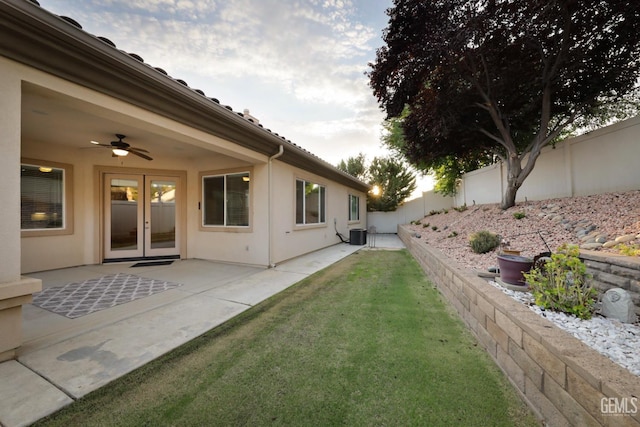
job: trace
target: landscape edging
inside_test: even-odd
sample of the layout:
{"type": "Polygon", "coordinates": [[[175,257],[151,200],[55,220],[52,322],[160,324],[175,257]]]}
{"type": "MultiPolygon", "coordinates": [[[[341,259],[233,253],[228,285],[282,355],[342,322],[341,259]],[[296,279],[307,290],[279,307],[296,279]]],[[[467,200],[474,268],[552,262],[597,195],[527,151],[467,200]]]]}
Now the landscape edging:
{"type": "Polygon", "coordinates": [[[550,426],[609,426],[620,425],[640,427],[639,378],[542,317],[489,284],[472,271],[463,268],[440,252],[415,236],[410,230],[400,224],[398,228],[398,235],[412,255],[439,290],[456,310],[464,322],[506,375],[530,407],[550,426]]]}

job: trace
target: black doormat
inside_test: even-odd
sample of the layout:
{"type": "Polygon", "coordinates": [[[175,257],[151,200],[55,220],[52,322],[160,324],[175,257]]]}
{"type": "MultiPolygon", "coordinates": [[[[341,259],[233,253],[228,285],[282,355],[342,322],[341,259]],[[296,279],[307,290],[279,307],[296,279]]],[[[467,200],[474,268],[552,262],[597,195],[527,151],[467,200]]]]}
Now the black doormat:
{"type": "Polygon", "coordinates": [[[131,268],[135,267],[156,266],[171,265],[173,262],[173,260],[165,260],[161,261],[143,262],[139,262],[131,266],[131,268]]]}

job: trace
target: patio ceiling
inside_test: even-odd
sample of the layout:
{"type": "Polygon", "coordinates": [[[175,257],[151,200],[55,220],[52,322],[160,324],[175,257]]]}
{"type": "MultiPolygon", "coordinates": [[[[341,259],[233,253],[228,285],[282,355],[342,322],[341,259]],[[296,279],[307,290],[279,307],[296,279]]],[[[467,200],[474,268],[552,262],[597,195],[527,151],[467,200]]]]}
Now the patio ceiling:
{"type": "Polygon", "coordinates": [[[22,95],[22,143],[31,141],[64,146],[80,150],[99,149],[89,142],[94,141],[107,144],[116,139],[115,133],[126,135],[125,141],[133,146],[150,150],[152,158],[198,158],[214,152],[241,159],[251,163],[264,162],[262,156],[249,157],[225,150],[216,150],[215,146],[191,139],[181,134],[142,121],[122,113],[104,108],[34,85],[24,84],[22,95]]]}

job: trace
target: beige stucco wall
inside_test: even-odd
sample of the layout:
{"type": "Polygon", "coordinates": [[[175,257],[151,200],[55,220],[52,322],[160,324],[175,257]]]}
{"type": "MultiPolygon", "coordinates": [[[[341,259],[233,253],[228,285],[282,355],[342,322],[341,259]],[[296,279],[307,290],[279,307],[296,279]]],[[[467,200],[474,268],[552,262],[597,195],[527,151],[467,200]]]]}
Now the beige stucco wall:
{"type": "MultiPolygon", "coordinates": [[[[260,253],[257,248],[264,239],[263,224],[258,224],[257,234],[245,234],[239,238],[238,233],[199,233],[198,228],[200,212],[196,209],[199,198],[199,170],[219,170],[236,167],[259,165],[254,172],[260,174],[266,161],[266,157],[219,138],[191,128],[107,96],[5,59],[0,57],[0,71],[4,77],[14,75],[13,85],[14,97],[2,96],[3,110],[16,114],[2,115],[4,132],[11,136],[10,126],[15,126],[13,139],[3,139],[9,149],[14,150],[14,156],[3,156],[2,160],[12,164],[1,169],[12,174],[4,182],[15,182],[10,188],[15,189],[14,195],[3,193],[3,197],[14,197],[14,204],[2,204],[2,208],[10,212],[2,218],[16,218],[3,224],[12,225],[7,232],[14,235],[15,244],[7,246],[6,260],[16,259],[7,264],[16,268],[15,274],[97,263],[101,262],[99,208],[99,184],[96,179],[95,167],[109,168],[116,173],[120,168],[144,170],[151,174],[154,170],[171,171],[187,171],[185,202],[188,208],[185,231],[187,244],[183,251],[183,257],[199,257],[207,259],[235,260],[242,259],[232,248],[249,246],[256,249],[248,263],[266,265],[266,249],[260,253]],[[92,148],[87,142],[86,150],[37,141],[20,141],[20,111],[21,87],[24,82],[47,88],[81,101],[86,108],[91,109],[106,120],[133,125],[147,131],[176,138],[180,142],[214,150],[210,154],[191,159],[168,157],[157,157],[151,162],[132,156],[122,159],[110,157],[106,150],[92,148]],[[73,235],[20,238],[20,232],[15,226],[19,221],[19,190],[20,186],[19,163],[21,157],[73,165],[73,235]]],[[[7,86],[11,79],[4,78],[2,84],[7,86]]],[[[254,191],[254,196],[259,199],[262,193],[254,191]]],[[[3,94],[11,91],[2,89],[3,94]]],[[[258,217],[261,212],[253,212],[258,217]]],[[[11,269],[2,269],[8,273],[11,269]]]]}
{"type": "Polygon", "coordinates": [[[182,201],[186,206],[186,218],[184,258],[198,258],[261,265],[267,265],[266,250],[260,248],[266,240],[266,225],[263,220],[266,210],[258,207],[265,204],[261,183],[266,177],[264,165],[252,166],[241,160],[228,158],[213,153],[196,161],[186,161],[182,159],[154,159],[152,169],[147,162],[127,156],[123,164],[116,158],[106,157],[104,151],[97,149],[77,150],[64,147],[47,145],[35,142],[26,144],[23,153],[25,157],[72,164],[74,173],[73,186],[74,233],[70,235],[39,237],[26,237],[22,239],[22,272],[31,272],[79,265],[100,263],[100,235],[101,231],[100,216],[100,188],[94,168],[98,165],[101,169],[116,172],[133,170],[149,173],[186,172],[185,192],[182,201]],[[251,169],[254,174],[252,200],[257,207],[253,213],[254,233],[200,232],[201,211],[197,209],[200,198],[199,171],[222,171],[234,168],[251,169]]]}
{"type": "Polygon", "coordinates": [[[188,238],[188,257],[221,261],[225,262],[265,266],[268,264],[268,250],[267,197],[267,165],[254,165],[251,169],[250,198],[250,227],[228,231],[215,227],[202,230],[201,226],[202,218],[202,212],[196,208],[200,197],[200,172],[217,171],[224,173],[231,169],[245,169],[237,162],[229,161],[226,165],[218,163],[213,158],[208,160],[204,159],[196,163],[189,171],[188,199],[191,201],[189,206],[196,209],[189,209],[188,227],[190,231],[188,238]]]}
{"type": "Polygon", "coordinates": [[[366,228],[366,194],[350,191],[347,187],[276,160],[271,163],[271,174],[267,157],[215,136],[200,131],[94,91],[0,57],[0,72],[3,76],[0,106],[11,114],[1,116],[7,155],[2,157],[4,182],[13,184],[3,196],[5,200],[13,199],[13,203],[3,203],[0,208],[7,211],[3,218],[15,218],[11,221],[4,221],[0,233],[10,245],[4,245],[0,250],[8,264],[1,272],[9,276],[72,266],[96,264],[102,261],[101,235],[102,231],[100,173],[139,172],[148,173],[173,171],[185,175],[183,202],[185,206],[182,257],[266,266],[337,243],[333,221],[335,217],[340,232],[347,236],[350,228],[366,228]],[[60,142],[28,140],[20,133],[20,117],[21,93],[45,88],[61,94],[63,102],[70,102],[113,126],[117,130],[119,123],[176,141],[176,155],[156,156],[152,146],[153,162],[130,155],[123,159],[111,157],[107,150],[93,147],[85,140],[73,146],[60,142]],[[20,232],[15,225],[19,223],[20,187],[19,158],[26,158],[71,165],[73,169],[73,234],[20,238],[20,232]],[[247,229],[213,231],[201,228],[200,193],[200,172],[215,171],[223,173],[239,169],[251,170],[251,226],[247,229]],[[327,223],[320,226],[295,227],[295,178],[311,180],[327,187],[327,223]],[[347,224],[348,212],[348,197],[350,193],[361,197],[360,221],[347,224]],[[273,179],[273,202],[269,205],[269,177],[273,179]],[[181,147],[191,147],[196,154],[189,156],[181,153],[181,147]]]}
{"type": "Polygon", "coordinates": [[[340,243],[340,239],[336,235],[334,224],[335,218],[337,230],[348,239],[349,230],[355,228],[366,228],[366,194],[359,192],[355,192],[342,185],[337,184],[314,174],[285,164],[276,160],[274,164],[273,177],[273,245],[272,254],[273,262],[277,263],[321,248],[340,243]],[[296,226],[295,221],[295,179],[302,179],[326,186],[326,223],[318,225],[296,226]],[[348,222],[348,194],[353,194],[360,197],[360,221],[354,222],[348,222]]]}

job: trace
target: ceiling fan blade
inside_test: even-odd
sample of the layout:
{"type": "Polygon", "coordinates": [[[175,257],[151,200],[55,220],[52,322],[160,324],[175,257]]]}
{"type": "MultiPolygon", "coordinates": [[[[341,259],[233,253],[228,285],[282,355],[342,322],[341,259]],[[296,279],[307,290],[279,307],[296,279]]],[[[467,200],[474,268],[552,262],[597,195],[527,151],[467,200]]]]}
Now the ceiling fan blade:
{"type": "Polygon", "coordinates": [[[149,153],[149,151],[148,150],[135,147],[129,147],[128,151],[135,151],[145,153],[149,153]]]}
{"type": "Polygon", "coordinates": [[[145,154],[136,151],[130,150],[126,150],[133,154],[150,161],[153,160],[151,157],[145,154]]]}

